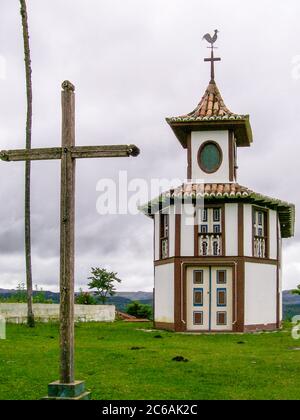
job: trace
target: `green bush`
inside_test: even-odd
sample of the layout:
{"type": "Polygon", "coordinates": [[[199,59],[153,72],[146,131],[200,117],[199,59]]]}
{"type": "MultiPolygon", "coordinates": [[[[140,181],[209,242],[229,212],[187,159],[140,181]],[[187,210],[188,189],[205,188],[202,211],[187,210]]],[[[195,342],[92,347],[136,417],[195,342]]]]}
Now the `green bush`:
{"type": "Polygon", "coordinates": [[[130,315],[137,317],[137,318],[152,319],[152,308],[150,305],[146,304],[141,304],[140,302],[136,301],[133,302],[127,305],[126,312],[130,315]]]}
{"type": "Polygon", "coordinates": [[[80,291],[80,292],[75,298],[75,302],[76,304],[85,305],[96,305],[97,302],[96,301],[92,294],[88,292],[84,292],[81,288],[80,291]]]}

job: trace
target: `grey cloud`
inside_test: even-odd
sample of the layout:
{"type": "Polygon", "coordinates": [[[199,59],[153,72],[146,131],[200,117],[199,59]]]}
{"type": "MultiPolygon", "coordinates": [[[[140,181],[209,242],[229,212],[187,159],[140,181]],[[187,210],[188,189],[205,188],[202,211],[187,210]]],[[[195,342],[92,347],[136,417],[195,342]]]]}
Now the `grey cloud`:
{"type": "MultiPolygon", "coordinates": [[[[128,170],[129,178],[142,177],[149,181],[152,177],[185,178],[186,154],[163,119],[167,116],[179,115],[191,111],[200,99],[209,80],[209,68],[202,60],[208,51],[201,41],[203,33],[220,28],[219,51],[223,62],[217,64],[217,81],[228,107],[237,112],[250,113],[255,141],[251,148],[239,152],[239,182],[259,192],[294,202],[299,207],[300,197],[298,193],[299,127],[298,120],[300,80],[292,79],[292,58],[300,53],[298,20],[300,5],[298,0],[288,2],[220,0],[205,3],[197,0],[126,0],[91,0],[84,2],[77,0],[28,0],[33,67],[34,99],[33,146],[38,147],[60,145],[60,84],[67,78],[76,84],[77,116],[77,144],[136,143],[142,150],[140,158],[77,162],[76,220],[76,285],[84,284],[91,265],[104,264],[121,273],[124,280],[122,290],[140,288],[151,290],[153,278],[151,221],[142,216],[120,216],[100,217],[96,212],[96,182],[105,176],[117,179],[119,170],[128,170]]],[[[24,147],[25,101],[23,50],[18,2],[2,0],[0,8],[0,54],[7,59],[7,80],[0,80],[0,149],[24,147]]],[[[33,236],[33,258],[35,282],[49,288],[57,288],[59,241],[59,213],[60,169],[58,161],[33,164],[32,192],[33,236]]],[[[0,163],[0,288],[24,279],[23,233],[23,165],[0,163]]],[[[298,218],[296,239],[284,243],[288,268],[298,261],[296,250],[300,244],[298,218]]],[[[285,284],[299,283],[292,269],[287,269],[285,284]]]]}

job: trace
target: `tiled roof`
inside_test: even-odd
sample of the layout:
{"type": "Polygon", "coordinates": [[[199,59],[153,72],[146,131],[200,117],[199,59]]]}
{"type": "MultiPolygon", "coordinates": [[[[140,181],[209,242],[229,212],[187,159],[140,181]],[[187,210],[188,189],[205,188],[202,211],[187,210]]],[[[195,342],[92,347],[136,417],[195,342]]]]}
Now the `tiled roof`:
{"type": "Polygon", "coordinates": [[[211,120],[234,120],[243,119],[248,116],[240,115],[236,114],[229,110],[225,104],[223,99],[217,86],[215,82],[210,82],[198,106],[190,113],[182,116],[171,118],[167,118],[168,123],[169,122],[200,121],[211,120]]]}
{"type": "Polygon", "coordinates": [[[158,198],[153,200],[143,207],[141,209],[145,214],[152,215],[161,209],[169,205],[173,202],[178,200],[189,199],[195,200],[198,199],[203,199],[208,202],[217,200],[225,202],[237,201],[241,201],[259,205],[278,211],[281,228],[281,233],[283,238],[294,236],[295,218],[295,205],[257,193],[236,183],[219,183],[191,184],[184,184],[163,194],[158,198]]]}
{"type": "Polygon", "coordinates": [[[214,128],[227,130],[231,128],[234,132],[238,146],[249,146],[253,141],[249,115],[244,115],[236,114],[229,110],[226,105],[215,82],[210,82],[199,104],[191,113],[175,117],[166,118],[167,123],[170,125],[176,136],[185,149],[187,146],[187,137],[190,132],[196,130],[205,130],[214,128]]]}
{"type": "Polygon", "coordinates": [[[247,188],[243,187],[236,183],[226,183],[224,184],[185,184],[173,190],[166,193],[166,197],[177,198],[187,197],[194,198],[213,198],[217,197],[222,198],[229,198],[249,197],[253,192],[247,188]]]}

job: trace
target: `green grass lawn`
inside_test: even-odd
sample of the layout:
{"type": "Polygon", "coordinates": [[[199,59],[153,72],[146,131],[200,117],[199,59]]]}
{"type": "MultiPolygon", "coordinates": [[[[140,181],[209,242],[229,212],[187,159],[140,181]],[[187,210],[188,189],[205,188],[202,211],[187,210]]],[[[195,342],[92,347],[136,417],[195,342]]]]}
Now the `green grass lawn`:
{"type": "MultiPolygon", "coordinates": [[[[283,332],[248,335],[187,335],[154,331],[146,332],[141,329],[151,329],[151,324],[142,324],[118,322],[112,324],[96,323],[76,325],[76,379],[85,380],[88,388],[92,390],[92,399],[156,399],[160,400],[177,399],[300,399],[300,351],[294,350],[300,343],[292,339],[288,326],[283,332]],[[184,356],[189,362],[171,361],[174,356],[184,356]],[[132,350],[133,346],[141,349],[132,350]],[[162,338],[156,338],[159,333],[162,338]]],[[[39,399],[47,394],[47,384],[58,379],[58,326],[54,324],[39,325],[34,329],[29,329],[25,326],[7,325],[7,340],[0,340],[0,399],[39,399]]]]}

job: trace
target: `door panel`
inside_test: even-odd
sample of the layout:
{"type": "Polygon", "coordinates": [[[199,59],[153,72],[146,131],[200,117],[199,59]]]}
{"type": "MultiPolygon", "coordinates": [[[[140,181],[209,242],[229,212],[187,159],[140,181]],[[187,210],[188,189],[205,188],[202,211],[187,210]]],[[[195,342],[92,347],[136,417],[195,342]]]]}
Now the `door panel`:
{"type": "Polygon", "coordinates": [[[232,330],[232,313],[233,309],[232,300],[232,268],[224,267],[211,267],[211,330],[232,330]]]}
{"type": "Polygon", "coordinates": [[[226,267],[200,267],[188,267],[187,272],[187,330],[220,331],[232,330],[232,313],[233,309],[232,298],[232,268],[226,267]]]}
{"type": "Polygon", "coordinates": [[[203,268],[201,267],[190,268],[190,266],[187,270],[187,328],[190,330],[209,330],[209,284],[210,280],[209,273],[209,269],[206,267],[203,268]]]}

